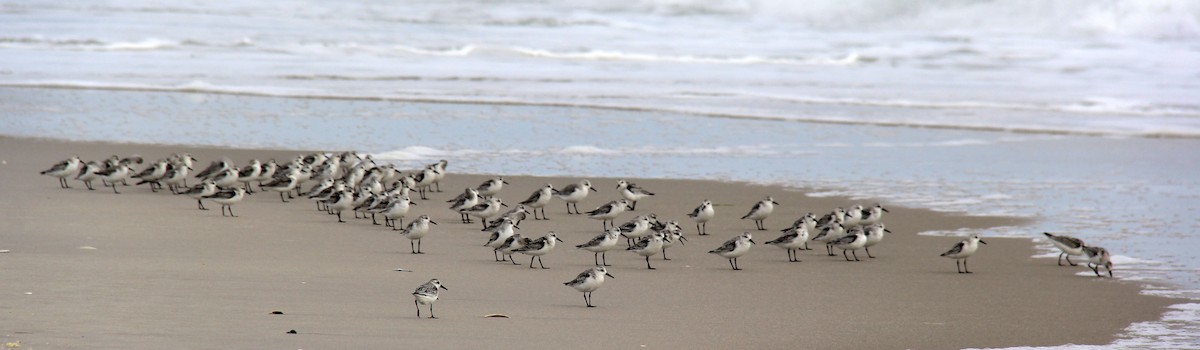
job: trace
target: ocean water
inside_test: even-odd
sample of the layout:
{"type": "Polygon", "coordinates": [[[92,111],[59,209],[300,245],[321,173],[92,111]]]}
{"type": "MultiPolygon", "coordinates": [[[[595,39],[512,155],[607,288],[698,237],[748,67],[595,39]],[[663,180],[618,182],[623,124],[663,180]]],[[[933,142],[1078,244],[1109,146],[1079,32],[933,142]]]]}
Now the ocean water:
{"type": "MultiPolygon", "coordinates": [[[[1159,321],[1132,325],[1111,348],[1190,348],[1200,342],[1200,260],[1194,253],[1200,243],[1200,69],[1200,1],[720,1],[450,1],[376,2],[261,1],[240,3],[171,0],[86,2],[0,1],[0,116],[0,134],[84,140],[296,149],[358,150],[406,167],[449,158],[453,171],[513,174],[718,179],[778,184],[816,189],[815,196],[838,196],[976,215],[1010,215],[1035,219],[1033,226],[995,228],[981,234],[1037,238],[1042,231],[1067,232],[1115,252],[1118,278],[1148,283],[1146,293],[1184,298],[1159,321]]],[[[792,214],[833,208],[786,208],[792,214]]],[[[1048,244],[1039,256],[1054,256],[1048,244]]]]}

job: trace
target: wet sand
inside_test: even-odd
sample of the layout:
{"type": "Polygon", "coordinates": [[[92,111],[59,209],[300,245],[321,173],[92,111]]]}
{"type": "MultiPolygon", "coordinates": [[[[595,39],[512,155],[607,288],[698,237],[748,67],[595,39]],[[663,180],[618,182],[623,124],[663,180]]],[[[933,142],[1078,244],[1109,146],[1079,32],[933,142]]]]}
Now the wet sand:
{"type": "MultiPolygon", "coordinates": [[[[257,193],[233,208],[238,218],[221,217],[219,210],[199,211],[191,198],[151,192],[146,186],[88,191],[76,180],[68,191],[38,172],[71,155],[97,160],[112,155],[138,154],[150,160],[189,151],[204,165],[222,156],[244,165],[251,158],[291,159],[301,152],[73,142],[0,137],[0,206],[6,222],[0,238],[0,290],[0,336],[30,349],[114,348],[137,349],[184,348],[294,349],[299,348],[641,348],[904,348],[941,349],[1030,345],[1107,344],[1130,323],[1157,319],[1170,300],[1140,295],[1136,283],[1074,275],[1085,267],[1058,267],[1052,259],[1034,259],[1030,240],[991,238],[969,262],[974,275],[957,274],[952,260],[938,257],[959,238],[916,236],[921,231],[1028,224],[1022,218],[970,217],[893,206],[884,220],[893,233],[871,251],[877,258],[856,262],[826,256],[818,243],[800,254],[801,262],[788,262],[784,250],[760,244],[738,261],[743,271],[731,271],[726,260],[706,252],[738,233],[750,231],[761,244],[777,236],[778,230],[805,212],[827,212],[835,207],[874,202],[804,196],[804,190],[714,181],[628,179],[659,194],[639,203],[637,214],[655,212],[661,220],[680,220],[689,242],[667,250],[671,261],[654,256],[655,271],[647,270],[641,256],[615,249],[608,257],[614,278],[593,294],[597,308],[585,308],[581,294],[561,284],[592,265],[592,253],[573,248],[601,231],[601,222],[567,213],[559,199],[547,206],[549,221],[525,220],[519,233],[537,236],[555,230],[565,242],[543,258],[548,270],[527,268],[528,256],[516,255],[521,266],[495,262],[479,224],[462,224],[444,201],[490,176],[455,174],[453,158],[441,192],[418,204],[409,216],[428,214],[439,224],[423,242],[424,255],[411,255],[407,238],[345,212],[348,223],[338,223],[305,199],[282,204],[275,193],[257,193]],[[440,278],[449,289],[435,307],[439,320],[417,319],[410,292],[430,278],[440,278]],[[753,222],[739,219],[757,200],[770,195],[782,204],[766,222],[770,231],[755,231],[753,222]],[[709,236],[699,236],[685,215],[703,199],[714,200],[718,215],[708,226],[709,236]],[[492,312],[510,315],[509,319],[483,318],[492,312]],[[399,266],[416,272],[393,272],[399,266]]],[[[547,183],[560,187],[579,178],[504,176],[510,184],[498,195],[512,205],[547,183]]],[[[589,178],[599,191],[578,205],[586,211],[617,197],[614,179],[589,178]]],[[[627,212],[616,219],[620,223],[636,215],[627,212]]]]}

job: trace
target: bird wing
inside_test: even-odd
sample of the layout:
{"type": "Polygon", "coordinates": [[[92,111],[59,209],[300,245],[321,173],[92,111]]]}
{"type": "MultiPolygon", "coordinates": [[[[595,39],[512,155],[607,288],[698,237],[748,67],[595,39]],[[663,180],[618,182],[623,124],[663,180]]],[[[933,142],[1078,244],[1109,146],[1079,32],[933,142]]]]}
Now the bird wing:
{"type": "Polygon", "coordinates": [[[945,256],[950,255],[961,253],[964,247],[966,242],[962,241],[953,246],[950,250],[942,254],[941,255],[941,256],[945,256]]]}

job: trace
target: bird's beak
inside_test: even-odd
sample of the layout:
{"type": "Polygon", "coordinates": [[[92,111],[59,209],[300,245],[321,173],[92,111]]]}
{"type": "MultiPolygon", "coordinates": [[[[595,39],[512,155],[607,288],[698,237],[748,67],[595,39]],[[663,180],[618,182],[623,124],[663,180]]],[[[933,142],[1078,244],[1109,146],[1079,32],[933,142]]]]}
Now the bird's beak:
{"type": "Polygon", "coordinates": [[[881,210],[885,212],[889,212],[890,214],[890,211],[885,208],[881,207],[880,208],[881,210]]]}
{"type": "Polygon", "coordinates": [[[754,241],[753,240],[753,239],[749,239],[749,242],[753,244],[758,244],[754,241]]]}
{"type": "Polygon", "coordinates": [[[502,181],[503,184],[510,184],[506,181],[502,181]]]}
{"type": "Polygon", "coordinates": [[[986,245],[987,243],[985,241],[981,240],[979,240],[979,242],[986,245]]]}
{"type": "Polygon", "coordinates": [[[614,279],[616,278],[612,275],[608,273],[605,273],[605,277],[606,276],[610,278],[614,278],[614,279]]]}
{"type": "Polygon", "coordinates": [[[883,231],[887,233],[892,233],[890,230],[886,229],[883,231]]]}
{"type": "Polygon", "coordinates": [[[773,201],[771,202],[775,205],[780,205],[780,203],[773,201]]]}
{"type": "Polygon", "coordinates": [[[441,285],[439,285],[439,289],[440,288],[444,290],[448,290],[449,289],[441,285]]]}
{"type": "Polygon", "coordinates": [[[516,225],[514,225],[512,226],[516,229],[520,229],[520,227],[516,225]]]}
{"type": "Polygon", "coordinates": [[[627,210],[633,210],[633,207],[630,205],[626,205],[627,210]]]}
{"type": "Polygon", "coordinates": [[[684,245],[683,242],[688,240],[685,238],[687,237],[680,236],[679,239],[681,245],[684,245]]]}
{"type": "Polygon", "coordinates": [[[556,237],[554,238],[559,242],[561,242],[566,243],[560,239],[561,238],[556,237]]]}
{"type": "Polygon", "coordinates": [[[437,223],[431,220],[430,219],[430,223],[437,225],[437,223]]]}
{"type": "Polygon", "coordinates": [[[589,187],[590,190],[595,192],[599,192],[599,191],[592,187],[589,187]]]}
{"type": "Polygon", "coordinates": [[[509,207],[507,204],[501,203],[500,204],[505,207],[509,207]]]}
{"type": "Polygon", "coordinates": [[[410,201],[409,200],[410,205],[415,205],[413,206],[417,205],[417,203],[410,201]]]}

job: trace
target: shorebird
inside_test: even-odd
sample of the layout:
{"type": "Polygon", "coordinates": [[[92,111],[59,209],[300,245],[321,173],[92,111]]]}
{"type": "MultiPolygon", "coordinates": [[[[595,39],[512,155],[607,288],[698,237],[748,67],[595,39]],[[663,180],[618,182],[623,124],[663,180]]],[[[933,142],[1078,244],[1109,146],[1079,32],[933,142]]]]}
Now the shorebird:
{"type": "Polygon", "coordinates": [[[980,243],[987,244],[976,235],[963,240],[956,244],[948,251],[940,255],[942,256],[956,260],[956,267],[959,273],[971,273],[967,267],[966,259],[973,255],[977,250],[980,243]]]}
{"type": "Polygon", "coordinates": [[[238,182],[244,183],[247,193],[254,193],[251,186],[251,182],[259,181],[262,173],[262,164],[258,159],[253,159],[248,165],[239,169],[237,176],[238,182]]]}
{"type": "Polygon", "coordinates": [[[191,169],[186,167],[184,164],[176,162],[168,165],[167,170],[164,174],[158,181],[160,187],[165,184],[170,191],[174,194],[179,194],[178,189],[183,187],[187,177],[191,169]]]}
{"type": "Polygon", "coordinates": [[[822,229],[810,240],[825,243],[827,247],[827,256],[834,256],[832,249],[832,241],[836,240],[844,236],[846,232],[845,228],[840,223],[834,222],[822,227],[822,229]]]}
{"type": "Polygon", "coordinates": [[[234,217],[238,217],[232,213],[232,205],[243,200],[246,192],[243,188],[237,187],[238,188],[226,189],[217,192],[209,196],[203,197],[205,198],[222,205],[222,216],[225,216],[225,209],[228,208],[229,216],[234,217]]]}
{"type": "Polygon", "coordinates": [[[340,223],[345,223],[341,216],[342,212],[353,207],[354,197],[355,196],[353,192],[346,190],[335,192],[326,200],[326,208],[332,213],[337,215],[338,221],[340,223]]]}
{"type": "Polygon", "coordinates": [[[562,189],[553,191],[555,195],[566,202],[568,214],[581,214],[576,204],[586,198],[591,191],[599,192],[591,186],[591,182],[587,180],[583,180],[576,184],[571,184],[566,186],[562,189]],[[572,212],[572,205],[574,205],[574,212],[572,212]]]}
{"type": "Polygon", "coordinates": [[[767,197],[767,198],[755,204],[748,213],[740,219],[750,219],[755,221],[758,230],[765,230],[763,221],[770,216],[774,209],[774,205],[779,205],[779,203],[775,202],[772,197],[767,197]]]}
{"type": "Polygon", "coordinates": [[[1113,276],[1111,256],[1105,248],[1090,246],[1085,246],[1083,249],[1085,254],[1088,256],[1089,260],[1087,266],[1093,270],[1097,277],[1100,277],[1099,268],[1104,267],[1108,272],[1110,278],[1114,277],[1113,276]]]}
{"type": "Polygon", "coordinates": [[[621,233],[621,235],[627,238],[627,245],[632,246],[634,242],[646,236],[650,231],[652,223],[649,217],[644,215],[640,215],[618,227],[621,233]]]}
{"type": "Polygon", "coordinates": [[[797,249],[798,250],[806,244],[809,236],[809,234],[805,226],[801,225],[801,226],[792,228],[776,239],[766,242],[767,245],[774,245],[780,248],[785,249],[788,253],[789,262],[799,262],[797,249]]]}
{"type": "Polygon", "coordinates": [[[436,224],[435,222],[431,221],[427,215],[423,215],[417,219],[412,221],[400,234],[410,240],[410,247],[412,254],[424,254],[421,250],[421,239],[429,232],[430,228],[429,224],[436,224]],[[416,247],[412,248],[415,242],[416,247]]]}
{"type": "Polygon", "coordinates": [[[507,239],[515,234],[515,229],[517,228],[512,219],[505,217],[497,220],[498,222],[497,227],[493,229],[488,241],[483,245],[494,249],[494,256],[496,261],[504,261],[497,250],[507,239]]]}
{"type": "Polygon", "coordinates": [[[501,207],[507,207],[507,205],[503,203],[501,199],[497,197],[493,197],[488,199],[483,203],[467,208],[460,209],[459,212],[480,218],[483,227],[486,228],[487,224],[489,218],[496,215],[501,209],[501,207]]]}
{"type": "Polygon", "coordinates": [[[479,193],[476,189],[470,188],[466,188],[463,193],[447,202],[451,203],[450,210],[460,213],[462,223],[472,223],[469,215],[461,210],[464,209],[471,208],[478,204],[480,199],[479,193]]]}
{"type": "Polygon", "coordinates": [[[849,257],[846,255],[846,251],[851,251],[854,256],[854,261],[862,261],[857,258],[856,251],[863,248],[866,244],[867,238],[864,230],[859,227],[855,227],[848,231],[846,235],[831,242],[832,245],[843,250],[843,255],[846,261],[850,261],[849,257]]]}
{"type": "Polygon", "coordinates": [[[862,221],[864,211],[864,207],[861,205],[855,205],[847,209],[844,218],[843,225],[849,227],[863,225],[861,221],[862,221]]]}
{"type": "Polygon", "coordinates": [[[708,252],[728,259],[733,270],[741,270],[737,264],[737,259],[748,252],[753,244],[755,244],[750,233],[745,231],[743,234],[732,238],[723,243],[721,246],[708,252]]]}
{"type": "Polygon", "coordinates": [[[114,193],[118,194],[116,187],[116,182],[124,182],[128,179],[132,172],[129,166],[124,164],[117,164],[117,165],[96,173],[94,174],[103,181],[105,181],[112,185],[114,193]]]}
{"type": "Polygon", "coordinates": [[[590,219],[602,220],[602,224],[605,230],[607,230],[609,222],[611,222],[615,217],[629,209],[629,204],[627,200],[621,199],[622,200],[613,201],[605,204],[591,211],[586,213],[590,219]]]}
{"type": "Polygon", "coordinates": [[[657,254],[662,250],[664,234],[659,232],[656,232],[647,237],[640,240],[635,244],[626,249],[644,257],[647,265],[647,269],[654,270],[650,263],[650,257],[657,254]]]}
{"type": "Polygon", "coordinates": [[[587,269],[581,273],[574,279],[563,284],[570,287],[580,292],[584,293],[585,304],[589,307],[595,307],[592,303],[592,293],[604,283],[605,277],[614,278],[604,267],[599,266],[587,269]]]}
{"type": "MultiPolygon", "coordinates": [[[[285,192],[289,193],[298,186],[298,180],[295,174],[288,174],[283,178],[277,178],[268,183],[259,187],[271,191],[277,191],[280,195],[281,201],[285,203],[288,202],[284,197],[285,192]]],[[[332,186],[332,180],[328,180],[331,186],[332,186]]]]}
{"type": "Polygon", "coordinates": [[[880,204],[876,203],[874,206],[869,209],[862,211],[860,224],[864,225],[868,225],[880,223],[882,219],[885,212],[891,212],[884,208],[880,204]]]}
{"type": "Polygon", "coordinates": [[[836,223],[840,224],[845,225],[845,217],[846,213],[845,209],[839,207],[836,208],[830,213],[823,216],[817,220],[816,225],[817,228],[821,228],[826,226],[832,223],[836,223]]]}
{"type": "Polygon", "coordinates": [[[478,186],[475,190],[478,192],[478,195],[486,197],[490,197],[495,195],[501,191],[504,184],[509,184],[500,177],[496,177],[485,181],[478,186]]]}
{"type": "Polygon", "coordinates": [[[533,262],[536,257],[539,264],[542,269],[547,269],[542,262],[541,256],[546,254],[554,248],[557,242],[562,242],[552,230],[543,237],[525,242],[524,246],[513,250],[513,251],[532,256],[529,268],[533,268],[533,262]]]}
{"type": "Polygon", "coordinates": [[[876,258],[870,254],[869,248],[877,244],[882,241],[886,233],[891,233],[891,231],[887,229],[883,223],[877,223],[866,226],[864,230],[867,238],[864,248],[870,258],[876,258]]]}
{"type": "Polygon", "coordinates": [[[436,176],[438,175],[437,171],[431,167],[427,167],[420,172],[415,174],[413,178],[415,184],[414,188],[418,190],[422,200],[427,200],[426,194],[429,189],[430,185],[434,184],[437,180],[436,176]]]}
{"type": "Polygon", "coordinates": [[[1045,231],[1044,234],[1054,246],[1062,251],[1058,257],[1058,265],[1062,267],[1062,261],[1065,255],[1067,261],[1070,266],[1076,266],[1078,265],[1070,260],[1070,255],[1079,256],[1084,255],[1086,246],[1082,240],[1073,237],[1053,234],[1045,231]]]}
{"type": "Polygon", "coordinates": [[[547,186],[535,191],[525,200],[520,202],[520,204],[524,205],[533,210],[535,220],[540,220],[537,215],[538,209],[541,209],[542,219],[548,220],[544,211],[544,207],[551,200],[555,190],[551,184],[547,184],[547,186]]]}
{"type": "Polygon", "coordinates": [[[215,182],[218,186],[223,188],[234,187],[238,182],[238,170],[235,166],[234,168],[230,168],[216,174],[210,177],[211,180],[215,182]]]}
{"type": "Polygon", "coordinates": [[[217,185],[211,181],[206,181],[199,184],[197,184],[188,190],[181,193],[197,200],[199,210],[209,210],[203,206],[202,201],[203,198],[214,194],[217,192],[217,185]]]}
{"type": "Polygon", "coordinates": [[[612,266],[606,263],[606,252],[615,248],[622,232],[617,228],[611,228],[601,234],[594,237],[587,242],[576,246],[576,248],[586,250],[594,253],[594,261],[596,266],[612,266]],[[603,265],[601,262],[601,257],[603,257],[603,265]]]}
{"type": "MultiPolygon", "coordinates": [[[[512,220],[515,225],[519,225],[526,218],[529,213],[526,206],[522,204],[519,204],[504,213],[501,213],[498,217],[499,219],[492,220],[490,225],[494,225],[498,223],[500,219],[507,218],[512,220]]],[[[488,229],[483,230],[487,231],[488,229]]]]}
{"type": "Polygon", "coordinates": [[[622,179],[617,182],[617,189],[620,194],[631,203],[630,210],[635,210],[637,202],[645,197],[654,196],[655,194],[639,187],[622,179]]]}
{"type": "Polygon", "coordinates": [[[666,249],[671,247],[677,243],[683,246],[683,242],[688,240],[682,235],[682,229],[676,221],[671,220],[664,224],[662,229],[656,231],[664,234],[662,250],[663,256],[663,260],[672,260],[667,257],[666,249]]]}
{"type": "Polygon", "coordinates": [[[448,288],[444,287],[438,279],[431,279],[431,280],[417,288],[412,294],[415,298],[414,303],[417,309],[417,317],[420,318],[420,309],[419,305],[429,305],[430,313],[429,318],[434,319],[436,318],[433,311],[433,303],[439,299],[439,288],[442,290],[448,290],[448,288]]]}
{"type": "Polygon", "coordinates": [[[385,218],[385,225],[393,228],[396,231],[398,226],[403,225],[403,219],[407,214],[412,206],[416,206],[416,203],[411,201],[408,196],[401,195],[392,199],[385,208],[384,208],[378,212],[385,218]]]}
{"type": "Polygon", "coordinates": [[[436,192],[443,192],[440,188],[440,181],[445,178],[446,173],[446,169],[448,165],[448,160],[442,159],[437,162],[429,165],[435,172],[433,184],[436,188],[436,192]]]}
{"type": "Polygon", "coordinates": [[[696,223],[696,226],[698,231],[698,235],[707,235],[706,230],[706,223],[715,216],[715,211],[712,202],[706,199],[702,201],[701,205],[694,209],[692,213],[688,214],[696,223]]]}
{"type": "Polygon", "coordinates": [[[513,265],[519,265],[511,256],[515,251],[515,250],[523,247],[530,241],[528,238],[524,238],[518,233],[516,233],[504,240],[495,250],[501,254],[501,261],[507,260],[511,261],[513,265]]]}
{"type": "Polygon", "coordinates": [[[40,172],[41,175],[47,175],[57,177],[61,188],[70,188],[66,178],[79,173],[80,169],[83,165],[83,161],[77,156],[73,156],[52,166],[50,169],[40,172]]]}
{"type": "Polygon", "coordinates": [[[221,159],[223,160],[214,161],[205,169],[195,174],[195,178],[202,179],[206,179],[220,172],[227,170],[233,166],[231,161],[227,159],[221,159]]]}
{"type": "Polygon", "coordinates": [[[158,182],[166,173],[168,166],[168,162],[165,160],[160,160],[138,173],[130,177],[142,180],[134,185],[144,184],[148,183],[152,192],[157,192],[157,186],[161,186],[158,182]]]}

